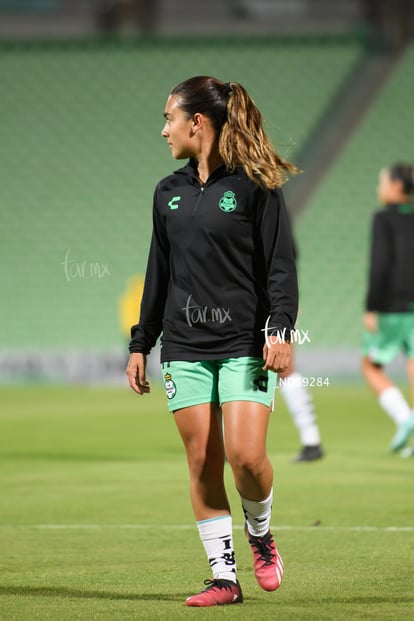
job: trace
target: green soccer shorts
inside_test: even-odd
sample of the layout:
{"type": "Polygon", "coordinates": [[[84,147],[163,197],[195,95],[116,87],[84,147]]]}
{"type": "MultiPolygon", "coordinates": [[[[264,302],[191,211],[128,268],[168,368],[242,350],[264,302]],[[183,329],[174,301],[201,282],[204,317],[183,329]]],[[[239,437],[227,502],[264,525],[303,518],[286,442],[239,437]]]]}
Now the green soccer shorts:
{"type": "Polygon", "coordinates": [[[216,360],[202,361],[174,361],[162,363],[162,376],[168,401],[168,409],[172,412],[182,408],[205,403],[216,403],[220,404],[231,401],[251,401],[261,403],[268,407],[272,405],[277,378],[277,374],[271,371],[263,371],[264,363],[263,359],[252,357],[241,357],[216,360]]]}
{"type": "Polygon", "coordinates": [[[375,333],[365,331],[363,335],[362,348],[362,354],[368,357],[373,362],[384,366],[390,363],[397,356],[399,352],[403,352],[408,358],[414,358],[414,313],[378,313],[378,331],[375,333]]]}

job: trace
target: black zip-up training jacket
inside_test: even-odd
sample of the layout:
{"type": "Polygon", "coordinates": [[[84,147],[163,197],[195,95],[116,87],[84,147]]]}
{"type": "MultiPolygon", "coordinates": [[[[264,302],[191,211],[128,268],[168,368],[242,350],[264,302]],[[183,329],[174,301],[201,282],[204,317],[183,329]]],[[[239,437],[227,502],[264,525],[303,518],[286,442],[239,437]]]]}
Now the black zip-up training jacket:
{"type": "Polygon", "coordinates": [[[372,225],[369,283],[366,299],[366,310],[384,313],[414,312],[414,206],[392,204],[374,214],[372,225]]]}
{"type": "Polygon", "coordinates": [[[131,328],[130,352],[149,353],[161,333],[161,361],[182,360],[192,361],[247,356],[261,357],[265,336],[264,330],[268,319],[268,334],[279,330],[288,336],[295,326],[298,301],[298,285],[290,226],[281,190],[265,190],[249,180],[242,167],[229,175],[222,165],[215,170],[203,186],[197,178],[194,163],[190,160],[188,164],[162,180],[154,191],[153,230],[143,293],[139,323],[131,328]]]}

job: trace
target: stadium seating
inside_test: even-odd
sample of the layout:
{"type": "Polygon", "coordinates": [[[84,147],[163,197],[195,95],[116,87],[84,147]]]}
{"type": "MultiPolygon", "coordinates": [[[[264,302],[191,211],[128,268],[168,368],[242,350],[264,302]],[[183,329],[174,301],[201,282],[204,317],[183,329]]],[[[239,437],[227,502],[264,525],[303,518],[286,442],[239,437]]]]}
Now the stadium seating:
{"type": "Polygon", "coordinates": [[[376,184],[380,169],[397,161],[413,162],[414,127],[412,120],[414,96],[414,47],[407,50],[390,79],[354,134],[349,139],[341,155],[334,163],[320,187],[296,221],[296,235],[300,251],[301,309],[299,325],[309,330],[313,346],[331,348],[359,348],[362,326],[361,318],[364,307],[369,249],[369,240],[372,212],[378,208],[376,197],[376,184]]]}
{"type": "MultiPolygon", "coordinates": [[[[153,40],[1,45],[3,84],[0,105],[2,122],[1,223],[0,271],[3,299],[0,341],[4,349],[108,349],[125,345],[118,314],[118,299],[124,294],[129,276],[144,272],[151,225],[152,192],[157,181],[176,167],[160,134],[163,123],[162,114],[169,89],[180,80],[195,74],[207,74],[244,83],[265,115],[267,131],[281,152],[293,159],[334,94],[363,52],[359,40],[347,39],[283,39],[153,40]]],[[[355,232],[345,227],[345,216],[339,220],[338,186],[328,200],[315,199],[301,222],[300,244],[303,248],[304,316],[314,330],[315,291],[331,318],[347,296],[358,297],[361,286],[362,246],[367,217],[355,232]],[[337,237],[341,235],[352,241],[357,236],[359,253],[351,269],[358,281],[356,294],[352,279],[344,282],[343,294],[327,299],[330,283],[337,282],[336,265],[341,265],[341,259],[326,265],[322,258],[330,250],[338,255],[337,237]],[[314,278],[323,264],[324,280],[314,278]],[[317,236],[320,226],[330,233],[317,236]]],[[[346,181],[347,189],[370,186],[369,172],[377,167],[368,155],[351,183],[346,181]]],[[[354,204],[347,206],[349,216],[366,212],[371,196],[363,204],[354,197],[354,204]]]]}

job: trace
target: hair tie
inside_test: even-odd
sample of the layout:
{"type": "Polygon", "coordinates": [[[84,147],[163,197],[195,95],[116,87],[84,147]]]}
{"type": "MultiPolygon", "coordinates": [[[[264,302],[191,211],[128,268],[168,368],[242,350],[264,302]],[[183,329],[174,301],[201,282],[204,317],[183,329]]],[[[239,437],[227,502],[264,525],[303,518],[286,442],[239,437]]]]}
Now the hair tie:
{"type": "Polygon", "coordinates": [[[224,85],[226,89],[227,95],[228,96],[230,96],[232,94],[233,90],[230,82],[226,82],[224,85]]]}

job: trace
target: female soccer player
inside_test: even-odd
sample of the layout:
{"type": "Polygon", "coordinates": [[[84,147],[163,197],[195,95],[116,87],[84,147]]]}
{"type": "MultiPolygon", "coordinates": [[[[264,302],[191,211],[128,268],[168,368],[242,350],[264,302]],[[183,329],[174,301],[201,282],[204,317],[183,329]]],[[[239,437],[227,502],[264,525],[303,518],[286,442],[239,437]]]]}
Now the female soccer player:
{"type": "Polygon", "coordinates": [[[213,575],[202,592],[186,599],[188,607],[240,603],[244,600],[237,576],[232,534],[232,519],[224,482],[225,455],[231,468],[244,511],[246,532],[253,554],[256,579],[263,590],[274,591],[280,586],[283,573],[283,564],[270,531],[273,490],[273,470],[266,452],[266,438],[277,373],[289,366],[290,356],[289,336],[295,325],[298,300],[297,278],[291,237],[281,185],[296,169],[275,151],[263,130],[262,116],[243,86],[238,83],[225,83],[212,77],[198,76],[184,81],[172,89],[165,106],[163,134],[175,159],[190,159],[186,165],[160,181],[155,190],[153,210],[153,231],[148,261],[139,323],[131,328],[130,357],[127,370],[130,386],[138,395],[150,392],[145,373],[146,356],[161,333],[161,363],[168,404],[184,444],[189,468],[191,501],[199,532],[213,575]],[[223,417],[224,447],[220,415],[220,408],[223,417]]]}
{"type": "Polygon", "coordinates": [[[365,331],[363,345],[362,371],[367,382],[378,397],[380,406],[385,410],[394,422],[397,428],[390,446],[392,452],[400,451],[414,433],[414,415],[402,393],[391,381],[384,372],[383,367],[391,362],[401,350],[407,357],[407,370],[411,388],[412,407],[414,407],[414,229],[414,169],[412,165],[404,164],[397,164],[381,171],[378,184],[378,199],[386,208],[375,213],[373,218],[370,273],[364,320],[365,331]]]}

